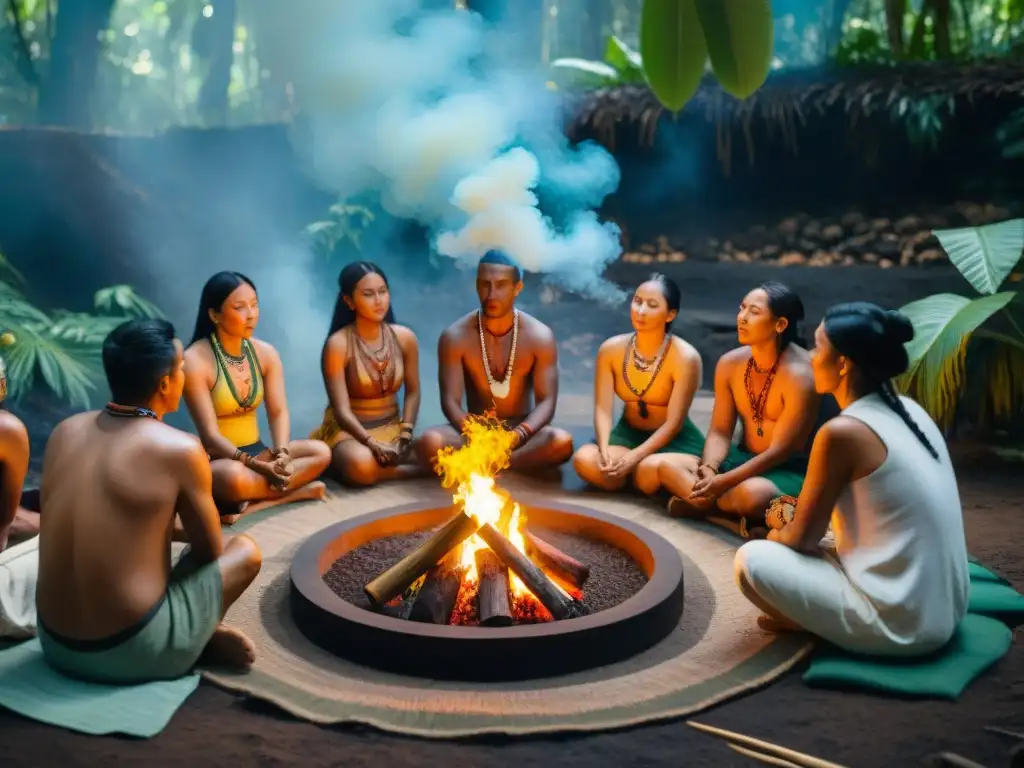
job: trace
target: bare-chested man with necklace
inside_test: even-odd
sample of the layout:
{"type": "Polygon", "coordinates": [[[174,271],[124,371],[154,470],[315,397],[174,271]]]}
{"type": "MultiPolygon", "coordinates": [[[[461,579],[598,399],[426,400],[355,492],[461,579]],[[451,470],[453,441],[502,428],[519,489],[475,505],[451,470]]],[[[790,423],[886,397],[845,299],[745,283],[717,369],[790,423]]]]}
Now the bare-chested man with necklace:
{"type": "Polygon", "coordinates": [[[567,461],[574,452],[570,433],[550,425],[555,412],[558,389],[557,346],[551,329],[533,317],[515,308],[515,300],[523,288],[520,269],[506,254],[491,250],[479,262],[476,282],[481,308],[459,319],[442,333],[438,344],[439,382],[442,410],[449,423],[428,429],[421,438],[420,457],[426,466],[432,466],[437,453],[445,446],[460,446],[462,426],[468,416],[493,411],[516,435],[511,462],[511,469],[531,471],[557,467],[567,461]]]}
{"type": "Polygon", "coordinates": [[[802,301],[789,287],[776,282],[766,282],[743,297],[737,317],[738,340],[742,346],[723,355],[716,366],[714,385],[714,410],[697,471],[693,471],[693,457],[679,457],[678,466],[662,466],[661,485],[674,494],[669,503],[670,514],[689,515],[715,511],[760,521],[772,499],[782,495],[799,496],[807,464],[807,445],[819,415],[820,397],[815,393],[808,352],[797,344],[797,325],[804,317],[802,301]],[[742,437],[736,446],[732,442],[738,418],[742,425],[742,437]]]}

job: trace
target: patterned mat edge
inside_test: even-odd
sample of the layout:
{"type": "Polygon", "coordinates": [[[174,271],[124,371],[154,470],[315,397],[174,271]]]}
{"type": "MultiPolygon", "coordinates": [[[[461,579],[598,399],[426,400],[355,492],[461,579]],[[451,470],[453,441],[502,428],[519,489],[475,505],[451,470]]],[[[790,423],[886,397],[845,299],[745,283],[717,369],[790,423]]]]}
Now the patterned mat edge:
{"type": "Polygon", "coordinates": [[[482,716],[459,713],[426,715],[325,700],[304,690],[287,686],[274,677],[258,672],[240,674],[203,672],[204,679],[230,692],[244,694],[268,703],[297,718],[321,725],[365,725],[387,732],[433,739],[455,739],[486,735],[528,736],[620,730],[641,725],[668,721],[695,714],[769,685],[806,659],[814,647],[813,641],[805,636],[792,635],[779,637],[756,655],[725,673],[696,687],[674,692],[637,706],[622,706],[583,713],[553,722],[538,722],[534,719],[511,716],[482,716]],[[700,696],[701,689],[716,688],[733,677],[742,681],[700,696]],[[748,668],[763,666],[758,674],[747,673],[748,668]],[[281,691],[284,686],[290,690],[286,695],[281,691]],[[465,721],[479,722],[473,726],[465,721]]]}

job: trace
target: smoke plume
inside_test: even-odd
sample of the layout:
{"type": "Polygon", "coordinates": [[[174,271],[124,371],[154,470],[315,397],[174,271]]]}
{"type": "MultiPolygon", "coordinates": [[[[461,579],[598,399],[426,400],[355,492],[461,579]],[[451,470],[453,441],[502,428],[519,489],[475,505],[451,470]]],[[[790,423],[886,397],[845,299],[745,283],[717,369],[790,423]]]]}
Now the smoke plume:
{"type": "Polygon", "coordinates": [[[620,254],[618,227],[600,221],[594,210],[618,185],[620,171],[612,157],[596,144],[571,148],[562,133],[558,98],[545,90],[542,73],[496,55],[495,35],[516,37],[516,29],[487,30],[477,15],[453,9],[427,13],[411,0],[377,0],[371,3],[344,0],[315,6],[324,46],[310,45],[291,55],[297,96],[310,128],[309,164],[318,181],[344,197],[376,190],[389,213],[421,222],[433,232],[436,252],[468,265],[492,248],[505,251],[530,272],[543,273],[572,291],[611,302],[620,301],[625,294],[600,276],[606,266],[620,254]]]}

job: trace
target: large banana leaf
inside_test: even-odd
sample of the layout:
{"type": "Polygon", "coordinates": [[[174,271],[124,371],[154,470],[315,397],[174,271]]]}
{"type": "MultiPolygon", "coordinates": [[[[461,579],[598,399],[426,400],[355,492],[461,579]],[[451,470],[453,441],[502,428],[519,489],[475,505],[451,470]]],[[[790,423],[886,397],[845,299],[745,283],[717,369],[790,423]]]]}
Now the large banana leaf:
{"type": "Polygon", "coordinates": [[[704,36],[713,71],[723,90],[741,99],[749,97],[764,83],[771,69],[774,43],[774,23],[770,0],[696,0],[696,10],[704,36]]]}
{"type": "Polygon", "coordinates": [[[947,229],[933,231],[952,262],[977,291],[989,295],[996,292],[1019,261],[1024,251],[1024,219],[1015,219],[983,226],[958,229],[947,229]]]}
{"type": "Polygon", "coordinates": [[[973,333],[993,315],[1006,307],[1016,296],[1016,292],[1004,292],[972,300],[955,294],[938,294],[907,304],[901,310],[911,321],[915,330],[915,338],[906,346],[911,363],[907,372],[898,382],[903,391],[910,393],[941,426],[948,426],[952,419],[962,389],[967,345],[973,333]]]}
{"type": "Polygon", "coordinates": [[[708,50],[698,17],[694,0],[644,0],[641,17],[640,52],[647,82],[659,102],[672,112],[678,112],[697,91],[704,73],[708,56],[708,50]]]}

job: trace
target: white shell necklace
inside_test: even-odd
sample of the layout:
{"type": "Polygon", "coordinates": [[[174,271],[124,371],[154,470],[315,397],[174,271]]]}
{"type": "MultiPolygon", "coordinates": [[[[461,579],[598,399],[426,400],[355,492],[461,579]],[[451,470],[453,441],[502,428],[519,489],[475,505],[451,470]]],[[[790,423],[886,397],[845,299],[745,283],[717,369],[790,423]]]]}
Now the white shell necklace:
{"type": "Polygon", "coordinates": [[[511,377],[515,359],[518,335],[519,315],[518,310],[513,310],[514,319],[513,320],[511,348],[503,380],[499,382],[495,380],[492,374],[490,363],[486,347],[482,319],[482,312],[478,309],[478,330],[484,370],[492,395],[498,399],[504,399],[508,397],[510,389],[511,377]]]}

